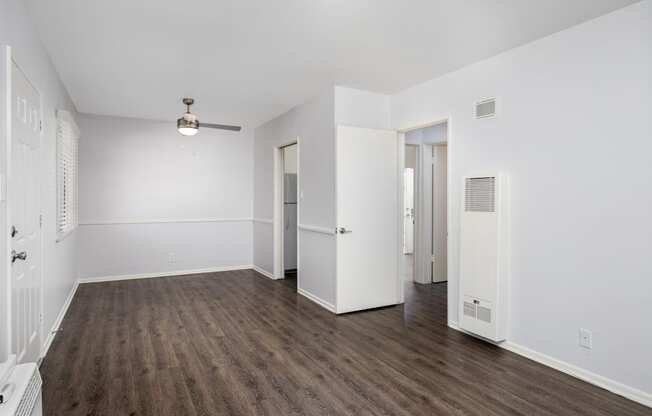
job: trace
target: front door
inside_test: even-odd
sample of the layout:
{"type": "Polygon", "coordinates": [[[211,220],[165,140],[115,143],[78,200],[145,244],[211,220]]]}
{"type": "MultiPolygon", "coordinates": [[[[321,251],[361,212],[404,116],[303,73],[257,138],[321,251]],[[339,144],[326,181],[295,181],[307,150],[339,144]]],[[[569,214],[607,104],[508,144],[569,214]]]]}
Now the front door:
{"type": "Polygon", "coordinates": [[[342,313],[396,304],[400,302],[400,277],[398,259],[402,245],[399,233],[399,188],[400,182],[398,162],[398,137],[395,131],[339,126],[337,130],[336,153],[336,208],[338,228],[336,237],[337,313],[342,313]]]}
{"type": "Polygon", "coordinates": [[[39,94],[19,67],[12,61],[12,116],[11,161],[8,186],[9,196],[9,224],[11,236],[10,252],[11,272],[12,338],[13,347],[18,363],[37,361],[40,355],[41,337],[40,319],[41,313],[41,253],[39,161],[40,157],[41,108],[39,94]]]}

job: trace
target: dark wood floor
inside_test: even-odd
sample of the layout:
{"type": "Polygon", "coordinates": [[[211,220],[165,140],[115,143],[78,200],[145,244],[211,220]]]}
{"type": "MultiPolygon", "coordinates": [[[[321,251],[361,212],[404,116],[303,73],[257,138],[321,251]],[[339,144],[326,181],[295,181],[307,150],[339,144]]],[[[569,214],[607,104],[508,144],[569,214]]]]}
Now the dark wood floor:
{"type": "Polygon", "coordinates": [[[409,286],[406,305],[336,317],[296,293],[290,285],[268,279],[250,270],[209,274],[81,285],[63,322],[64,331],[58,334],[43,364],[45,415],[58,415],[376,415],[592,415],[651,415],[651,410],[620,397],[453,330],[446,326],[445,285],[409,286]]]}

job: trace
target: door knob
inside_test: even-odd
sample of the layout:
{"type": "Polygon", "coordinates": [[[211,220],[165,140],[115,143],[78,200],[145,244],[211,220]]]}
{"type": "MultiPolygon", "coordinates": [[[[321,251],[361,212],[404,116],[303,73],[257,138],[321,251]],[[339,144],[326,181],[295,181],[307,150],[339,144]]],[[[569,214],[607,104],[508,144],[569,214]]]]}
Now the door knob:
{"type": "Polygon", "coordinates": [[[353,233],[351,232],[353,231],[347,229],[343,227],[341,227],[336,230],[339,234],[353,233]]]}
{"type": "Polygon", "coordinates": [[[26,251],[23,251],[17,254],[15,250],[12,250],[11,257],[12,261],[12,265],[16,260],[23,260],[23,261],[27,259],[27,255],[26,251]]]}

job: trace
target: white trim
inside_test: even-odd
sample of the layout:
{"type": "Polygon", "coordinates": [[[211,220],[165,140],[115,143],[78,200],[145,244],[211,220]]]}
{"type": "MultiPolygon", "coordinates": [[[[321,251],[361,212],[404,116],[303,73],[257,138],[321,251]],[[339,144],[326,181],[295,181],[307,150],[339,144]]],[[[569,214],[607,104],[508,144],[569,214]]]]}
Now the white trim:
{"type": "Polygon", "coordinates": [[[271,219],[259,218],[255,218],[254,217],[253,222],[260,223],[269,224],[273,224],[273,220],[271,219]]]}
{"type": "Polygon", "coordinates": [[[73,231],[76,231],[79,225],[80,224],[78,224],[73,227],[65,231],[66,232],[58,233],[55,242],[59,243],[60,242],[64,240],[69,236],[75,232],[73,231]]]}
{"type": "Polygon", "coordinates": [[[255,271],[273,280],[277,280],[272,273],[264,269],[254,265],[252,268],[255,271]]]}
{"type": "Polygon", "coordinates": [[[303,289],[299,288],[298,287],[297,292],[297,293],[303,296],[319,305],[324,308],[333,313],[337,313],[336,310],[335,306],[328,302],[318,297],[303,289]]]}
{"type": "Polygon", "coordinates": [[[307,231],[324,234],[331,235],[335,235],[335,228],[329,228],[317,226],[302,224],[298,224],[297,228],[301,230],[307,231]]]}
{"type": "Polygon", "coordinates": [[[41,359],[45,358],[46,354],[47,354],[56,334],[56,331],[59,330],[61,324],[75,295],[79,285],[79,280],[76,280],[57,317],[51,329],[47,335],[45,342],[41,349],[41,359]]]}
{"type": "Polygon", "coordinates": [[[175,223],[198,223],[221,222],[242,222],[259,221],[249,217],[244,217],[242,218],[207,218],[185,219],[138,219],[116,220],[89,220],[78,223],[80,226],[103,225],[114,225],[137,224],[175,223]]]}
{"type": "MultiPolygon", "coordinates": [[[[0,360],[7,358],[5,363],[9,363],[11,356],[11,311],[12,307],[11,286],[11,265],[10,261],[11,239],[9,231],[10,223],[9,201],[8,197],[11,155],[12,118],[11,113],[13,104],[11,87],[12,51],[10,46],[3,45],[0,51],[0,91],[4,92],[0,98],[0,134],[2,150],[3,159],[0,163],[0,169],[4,168],[0,186],[5,209],[4,214],[0,220],[0,232],[4,239],[0,245],[2,251],[0,263],[0,280],[0,329],[0,360]]],[[[0,372],[4,370],[0,366],[0,372]]]]}
{"type": "MultiPolygon", "coordinates": [[[[643,391],[629,386],[555,358],[510,341],[506,341],[501,343],[491,343],[497,346],[541,364],[579,379],[641,404],[645,406],[652,407],[652,394],[643,391]]],[[[448,321],[448,327],[461,332],[474,336],[460,328],[457,322],[452,321],[448,321]]]]}
{"type": "Polygon", "coordinates": [[[197,269],[180,270],[152,273],[145,273],[129,275],[103,276],[82,278],[78,278],[79,284],[128,280],[175,276],[198,274],[218,272],[252,269],[253,265],[238,265],[236,266],[222,266],[197,269]]]}

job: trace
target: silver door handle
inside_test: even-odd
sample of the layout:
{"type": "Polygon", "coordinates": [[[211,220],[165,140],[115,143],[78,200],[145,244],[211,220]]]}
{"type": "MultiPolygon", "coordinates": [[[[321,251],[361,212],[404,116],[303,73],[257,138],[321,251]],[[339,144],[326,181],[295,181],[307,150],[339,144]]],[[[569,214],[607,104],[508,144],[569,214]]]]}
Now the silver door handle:
{"type": "Polygon", "coordinates": [[[23,251],[17,254],[15,250],[12,250],[11,256],[12,260],[12,264],[17,260],[23,260],[23,261],[27,259],[27,255],[26,251],[23,251]]]}
{"type": "Polygon", "coordinates": [[[352,233],[352,231],[345,228],[343,227],[339,227],[341,228],[336,229],[336,233],[343,234],[352,233]]]}

